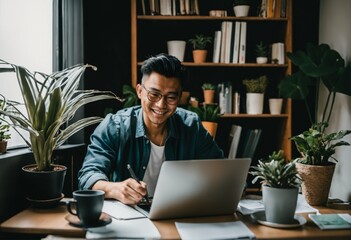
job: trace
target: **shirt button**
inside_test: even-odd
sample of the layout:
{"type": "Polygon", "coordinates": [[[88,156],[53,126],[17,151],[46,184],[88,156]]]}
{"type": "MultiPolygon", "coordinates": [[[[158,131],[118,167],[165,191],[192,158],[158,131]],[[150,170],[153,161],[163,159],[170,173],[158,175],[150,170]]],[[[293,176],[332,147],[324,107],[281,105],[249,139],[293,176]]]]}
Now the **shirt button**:
{"type": "Polygon", "coordinates": [[[143,166],[143,170],[146,170],[146,166],[143,166]]]}

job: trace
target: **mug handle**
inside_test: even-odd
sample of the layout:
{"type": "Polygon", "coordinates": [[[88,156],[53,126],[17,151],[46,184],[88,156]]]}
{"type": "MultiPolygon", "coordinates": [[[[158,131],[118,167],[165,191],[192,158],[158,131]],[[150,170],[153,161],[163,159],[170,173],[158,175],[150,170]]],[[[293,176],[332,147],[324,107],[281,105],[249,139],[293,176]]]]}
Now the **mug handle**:
{"type": "Polygon", "coordinates": [[[76,206],[77,202],[76,200],[70,200],[66,202],[66,205],[68,212],[72,214],[72,215],[76,215],[77,216],[76,206]],[[73,208],[72,209],[72,205],[74,205],[74,208],[73,208]],[[74,209],[74,211],[72,210],[74,209]]]}

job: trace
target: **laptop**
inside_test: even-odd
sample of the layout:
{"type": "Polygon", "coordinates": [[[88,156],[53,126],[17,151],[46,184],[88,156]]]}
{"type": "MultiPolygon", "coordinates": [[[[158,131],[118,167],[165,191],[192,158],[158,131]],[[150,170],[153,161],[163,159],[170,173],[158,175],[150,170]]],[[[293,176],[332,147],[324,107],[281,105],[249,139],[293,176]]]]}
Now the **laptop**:
{"type": "Polygon", "coordinates": [[[191,217],[222,215],[228,215],[233,214],[236,210],[244,189],[251,161],[251,158],[239,158],[235,159],[213,159],[166,161],[162,164],[154,195],[151,204],[143,203],[134,207],[151,220],[191,217]]]}

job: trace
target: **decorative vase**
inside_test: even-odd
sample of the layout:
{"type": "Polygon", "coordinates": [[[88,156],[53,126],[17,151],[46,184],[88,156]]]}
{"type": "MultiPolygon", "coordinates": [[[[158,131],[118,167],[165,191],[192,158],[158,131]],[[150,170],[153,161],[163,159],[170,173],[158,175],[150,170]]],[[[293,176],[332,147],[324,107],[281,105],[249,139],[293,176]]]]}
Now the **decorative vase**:
{"type": "Polygon", "coordinates": [[[30,200],[46,200],[57,199],[61,197],[65,178],[67,168],[65,166],[61,165],[52,164],[53,170],[51,171],[35,171],[37,164],[32,164],[22,167],[23,180],[25,192],[25,196],[30,200]]]}
{"type": "Polygon", "coordinates": [[[172,41],[167,41],[167,44],[168,54],[176,57],[182,62],[184,61],[185,49],[186,45],[186,41],[178,40],[170,40],[172,41]]]}
{"type": "Polygon", "coordinates": [[[247,114],[261,114],[263,113],[264,95],[263,93],[247,93],[246,96],[246,108],[247,114]]]}
{"type": "Polygon", "coordinates": [[[218,123],[205,121],[202,121],[202,123],[204,127],[215,140],[215,138],[218,125],[218,123]]]}
{"type": "Polygon", "coordinates": [[[265,210],[266,221],[273,223],[288,224],[293,222],[296,209],[298,194],[298,188],[274,188],[263,185],[262,188],[262,197],[265,210]]]}
{"type": "Polygon", "coordinates": [[[238,6],[234,6],[233,9],[236,17],[244,17],[248,16],[250,6],[248,5],[236,5],[238,6]]]}
{"type": "Polygon", "coordinates": [[[193,50],[193,57],[194,63],[202,63],[206,62],[207,52],[207,50],[193,50]]]}
{"type": "Polygon", "coordinates": [[[301,186],[302,188],[302,192],[306,200],[310,205],[314,205],[318,206],[327,204],[331,184],[335,168],[335,164],[330,162],[330,165],[323,166],[303,164],[298,162],[296,165],[297,170],[303,181],[301,186]]]}

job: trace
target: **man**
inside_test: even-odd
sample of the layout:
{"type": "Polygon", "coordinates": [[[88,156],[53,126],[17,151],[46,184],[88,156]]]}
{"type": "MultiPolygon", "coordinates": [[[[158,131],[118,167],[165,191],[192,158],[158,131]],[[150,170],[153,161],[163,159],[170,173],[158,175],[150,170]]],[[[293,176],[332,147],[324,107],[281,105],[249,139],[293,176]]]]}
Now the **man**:
{"type": "Polygon", "coordinates": [[[120,110],[115,114],[109,114],[97,127],[91,137],[91,143],[88,147],[87,153],[81,170],[78,175],[80,189],[99,189],[105,191],[105,197],[116,199],[126,204],[135,204],[141,201],[146,194],[153,195],[162,162],[166,160],[184,160],[195,159],[224,158],[223,152],[214,141],[212,137],[203,127],[200,119],[195,113],[177,107],[182,91],[182,81],[185,77],[185,70],[178,58],[165,54],[160,54],[145,61],[141,68],[142,76],[141,84],[136,85],[136,92],[141,101],[141,106],[137,106],[120,110]],[[138,178],[144,180],[139,182],[132,178],[127,168],[128,163],[138,178]]]}

